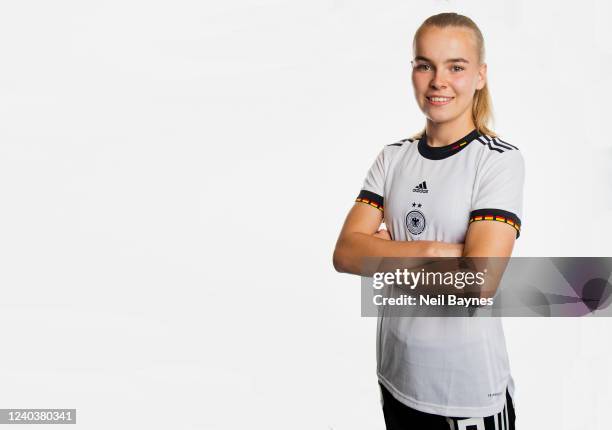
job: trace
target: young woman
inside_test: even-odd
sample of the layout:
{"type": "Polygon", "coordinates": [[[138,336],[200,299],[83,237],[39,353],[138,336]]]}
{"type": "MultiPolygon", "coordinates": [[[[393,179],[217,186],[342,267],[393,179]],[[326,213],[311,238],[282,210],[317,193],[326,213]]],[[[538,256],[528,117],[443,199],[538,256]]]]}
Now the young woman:
{"type": "MultiPolygon", "coordinates": [[[[488,126],[491,116],[491,104],[488,90],[483,36],[472,19],[453,13],[443,13],[429,18],[417,29],[413,43],[412,80],[416,101],[426,118],[425,129],[416,136],[383,147],[367,174],[361,190],[344,224],[334,251],[334,267],[341,272],[361,274],[361,258],[365,256],[410,257],[509,257],[520,233],[524,174],[523,159],[517,147],[500,139],[488,126]],[[384,218],[388,230],[378,230],[384,218]]],[[[510,372],[502,326],[499,318],[385,317],[384,311],[378,319],[377,346],[377,372],[385,421],[388,429],[498,429],[514,429],[515,416],[513,403],[514,385],[510,372]]]]}

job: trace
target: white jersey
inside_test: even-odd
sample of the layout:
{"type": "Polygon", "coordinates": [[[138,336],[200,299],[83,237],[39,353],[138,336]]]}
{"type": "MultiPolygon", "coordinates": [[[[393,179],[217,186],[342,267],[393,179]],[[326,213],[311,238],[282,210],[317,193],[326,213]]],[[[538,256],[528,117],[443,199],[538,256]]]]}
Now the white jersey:
{"type": "MultiPolygon", "coordinates": [[[[426,134],[420,140],[408,139],[383,147],[367,174],[357,201],[369,204],[383,211],[384,220],[392,238],[399,241],[430,240],[463,244],[470,223],[487,220],[506,223],[515,228],[518,238],[521,227],[524,162],[518,148],[508,143],[473,131],[455,143],[442,147],[428,147],[426,134]]],[[[377,324],[377,373],[379,381],[401,402],[420,411],[445,416],[482,417],[495,414],[503,409],[506,388],[514,396],[514,384],[511,376],[502,325],[499,318],[437,317],[386,317],[383,309],[377,324]]]]}

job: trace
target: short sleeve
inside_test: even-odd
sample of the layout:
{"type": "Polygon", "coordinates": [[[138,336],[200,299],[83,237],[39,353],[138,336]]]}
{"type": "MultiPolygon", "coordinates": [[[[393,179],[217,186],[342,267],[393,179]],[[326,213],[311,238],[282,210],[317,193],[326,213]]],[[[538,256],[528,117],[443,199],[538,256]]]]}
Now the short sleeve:
{"type": "Polygon", "coordinates": [[[477,175],[471,210],[469,219],[469,223],[480,221],[497,221],[507,223],[516,229],[516,238],[520,237],[522,212],[523,190],[525,170],[523,157],[518,149],[511,149],[501,153],[492,152],[484,162],[477,175]]]}
{"type": "Polygon", "coordinates": [[[364,180],[360,191],[355,201],[368,204],[384,212],[384,193],[385,171],[385,147],[379,153],[375,160],[369,169],[364,180]]]}

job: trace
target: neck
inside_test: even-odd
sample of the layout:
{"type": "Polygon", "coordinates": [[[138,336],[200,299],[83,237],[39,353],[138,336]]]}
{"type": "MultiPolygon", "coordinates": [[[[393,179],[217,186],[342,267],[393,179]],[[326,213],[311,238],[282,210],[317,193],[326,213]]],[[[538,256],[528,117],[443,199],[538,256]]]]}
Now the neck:
{"type": "Polygon", "coordinates": [[[476,128],[474,123],[469,117],[469,120],[460,121],[448,123],[434,123],[428,119],[426,124],[427,144],[432,147],[439,147],[448,145],[456,141],[469,133],[476,128]]]}

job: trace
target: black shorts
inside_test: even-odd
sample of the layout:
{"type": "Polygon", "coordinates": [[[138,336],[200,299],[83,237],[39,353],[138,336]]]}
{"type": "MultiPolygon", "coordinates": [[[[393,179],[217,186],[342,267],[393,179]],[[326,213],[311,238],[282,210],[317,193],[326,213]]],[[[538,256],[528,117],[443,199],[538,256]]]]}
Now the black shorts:
{"type": "Polygon", "coordinates": [[[471,418],[461,417],[448,417],[431,414],[416,410],[400,402],[379,382],[382,394],[383,402],[383,412],[387,430],[421,430],[425,429],[430,430],[515,430],[515,420],[516,418],[513,401],[507,389],[506,390],[506,402],[502,411],[492,416],[471,418]]]}

